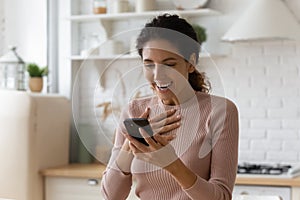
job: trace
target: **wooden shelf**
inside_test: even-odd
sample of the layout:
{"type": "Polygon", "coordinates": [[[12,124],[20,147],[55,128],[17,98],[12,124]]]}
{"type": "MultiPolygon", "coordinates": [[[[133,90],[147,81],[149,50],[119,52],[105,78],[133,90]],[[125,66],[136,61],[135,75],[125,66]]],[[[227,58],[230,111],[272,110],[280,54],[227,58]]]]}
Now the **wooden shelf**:
{"type": "Polygon", "coordinates": [[[86,56],[74,55],[69,58],[72,60],[108,60],[119,59],[126,60],[133,59],[137,59],[141,58],[137,55],[131,55],[128,54],[124,55],[114,55],[106,56],[94,55],[86,56]]]}
{"type": "Polygon", "coordinates": [[[78,164],[71,164],[64,166],[55,167],[41,170],[40,173],[41,175],[49,177],[61,177],[80,178],[102,178],[102,174],[106,168],[107,167],[101,164],[82,164],[76,163],[78,164]]]}
{"type": "Polygon", "coordinates": [[[154,11],[150,11],[141,13],[131,12],[112,14],[101,14],[81,15],[74,15],[69,17],[68,19],[75,22],[89,21],[98,20],[127,20],[131,18],[138,18],[136,17],[145,18],[156,16],[160,14],[167,13],[173,14],[177,14],[182,17],[203,16],[208,16],[217,15],[221,14],[218,11],[210,9],[205,8],[205,9],[185,10],[174,10],[154,11]]]}

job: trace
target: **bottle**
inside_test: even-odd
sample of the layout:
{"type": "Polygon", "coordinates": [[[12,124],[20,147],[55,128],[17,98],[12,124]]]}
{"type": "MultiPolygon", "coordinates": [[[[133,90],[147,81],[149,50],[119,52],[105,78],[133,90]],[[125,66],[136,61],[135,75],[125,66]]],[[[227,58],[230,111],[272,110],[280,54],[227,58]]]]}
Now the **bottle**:
{"type": "Polygon", "coordinates": [[[106,13],[106,7],[107,9],[106,0],[93,0],[93,13],[96,14],[101,14],[106,13]]]}

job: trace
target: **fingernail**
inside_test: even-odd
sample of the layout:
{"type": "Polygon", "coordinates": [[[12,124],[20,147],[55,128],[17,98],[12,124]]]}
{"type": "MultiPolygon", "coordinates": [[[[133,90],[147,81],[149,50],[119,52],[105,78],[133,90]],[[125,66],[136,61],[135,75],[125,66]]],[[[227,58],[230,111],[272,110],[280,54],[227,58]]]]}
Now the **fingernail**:
{"type": "Polygon", "coordinates": [[[179,118],[182,116],[178,115],[175,117],[179,119],[179,118]]]}

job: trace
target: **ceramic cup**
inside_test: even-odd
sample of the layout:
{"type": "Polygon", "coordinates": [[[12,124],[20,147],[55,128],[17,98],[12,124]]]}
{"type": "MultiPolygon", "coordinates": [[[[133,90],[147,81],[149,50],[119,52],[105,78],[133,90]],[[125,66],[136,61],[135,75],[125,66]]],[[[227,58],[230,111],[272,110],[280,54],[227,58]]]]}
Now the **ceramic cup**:
{"type": "Polygon", "coordinates": [[[156,0],[135,0],[135,11],[138,12],[143,12],[148,11],[155,10],[156,4],[156,0]]]}
{"type": "Polygon", "coordinates": [[[128,12],[129,10],[129,4],[128,0],[112,0],[111,3],[112,3],[111,12],[112,13],[117,13],[128,12]]]}

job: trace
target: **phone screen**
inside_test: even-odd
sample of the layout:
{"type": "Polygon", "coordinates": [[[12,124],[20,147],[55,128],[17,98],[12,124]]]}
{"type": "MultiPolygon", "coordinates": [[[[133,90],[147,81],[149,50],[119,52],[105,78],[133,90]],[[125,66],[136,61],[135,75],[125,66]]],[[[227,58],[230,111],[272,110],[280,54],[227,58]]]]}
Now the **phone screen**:
{"type": "Polygon", "coordinates": [[[146,119],[148,118],[129,118],[124,120],[124,124],[129,135],[130,135],[137,140],[142,143],[148,146],[149,146],[148,144],[140,133],[139,130],[139,128],[143,128],[148,134],[149,135],[150,135],[152,139],[155,139],[151,136],[153,136],[153,132],[150,125],[148,120],[146,119]]]}

